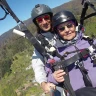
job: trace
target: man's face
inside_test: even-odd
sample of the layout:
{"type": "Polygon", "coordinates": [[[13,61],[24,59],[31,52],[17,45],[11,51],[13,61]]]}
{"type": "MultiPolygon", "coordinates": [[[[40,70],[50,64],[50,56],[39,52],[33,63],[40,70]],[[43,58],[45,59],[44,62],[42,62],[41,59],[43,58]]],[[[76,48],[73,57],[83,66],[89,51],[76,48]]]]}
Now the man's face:
{"type": "Polygon", "coordinates": [[[44,31],[49,31],[51,28],[51,19],[49,14],[46,14],[42,15],[36,18],[36,21],[38,25],[40,28],[41,29],[44,31]]]}

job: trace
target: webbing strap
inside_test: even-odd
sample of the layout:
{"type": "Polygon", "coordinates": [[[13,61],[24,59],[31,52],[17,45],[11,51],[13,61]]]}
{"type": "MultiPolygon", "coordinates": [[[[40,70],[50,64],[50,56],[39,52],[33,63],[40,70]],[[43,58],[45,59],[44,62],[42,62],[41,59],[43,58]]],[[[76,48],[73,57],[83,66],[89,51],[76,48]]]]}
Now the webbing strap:
{"type": "Polygon", "coordinates": [[[92,13],[86,16],[87,17],[82,17],[81,19],[81,23],[82,25],[82,21],[83,21],[93,16],[96,16],[96,12],[95,12],[93,13],[92,13]]]}
{"type": "Polygon", "coordinates": [[[83,76],[84,83],[86,87],[92,87],[92,83],[88,75],[88,74],[87,70],[83,67],[85,66],[81,66],[81,68],[79,65],[79,68],[83,76]]]}
{"type": "Polygon", "coordinates": [[[86,3],[85,2],[84,7],[82,10],[81,17],[80,18],[80,22],[82,26],[84,21],[82,18],[85,18],[85,15],[88,8],[88,4],[86,3]]]}
{"type": "Polygon", "coordinates": [[[30,33],[28,29],[24,27],[23,29],[22,27],[22,31],[26,34],[25,35],[32,44],[40,54],[44,57],[45,56],[46,58],[47,54],[46,49],[42,46],[41,45],[34,36],[30,33]]]}
{"type": "Polygon", "coordinates": [[[89,53],[88,49],[84,49],[81,53],[80,52],[79,53],[68,59],[67,60],[58,61],[54,63],[54,62],[52,66],[54,66],[54,67],[57,70],[58,69],[58,66],[60,67],[60,66],[64,68],[68,67],[68,66],[70,66],[71,64],[75,63],[77,60],[81,60],[85,58],[88,57],[89,53]],[[57,65],[59,65],[57,66],[57,65]]]}
{"type": "Polygon", "coordinates": [[[83,4],[84,3],[84,7],[82,9],[81,17],[80,18],[80,22],[82,26],[84,21],[84,20],[96,15],[96,9],[93,4],[86,0],[87,1],[83,0],[82,1],[82,6],[83,4]],[[89,5],[95,12],[90,14],[85,17],[88,7],[89,5]],[[85,1],[86,2],[84,2],[84,1],[85,1]]]}
{"type": "Polygon", "coordinates": [[[74,91],[69,81],[69,79],[68,75],[64,75],[64,80],[65,78],[64,84],[65,88],[66,88],[70,95],[71,96],[76,96],[74,91]]]}

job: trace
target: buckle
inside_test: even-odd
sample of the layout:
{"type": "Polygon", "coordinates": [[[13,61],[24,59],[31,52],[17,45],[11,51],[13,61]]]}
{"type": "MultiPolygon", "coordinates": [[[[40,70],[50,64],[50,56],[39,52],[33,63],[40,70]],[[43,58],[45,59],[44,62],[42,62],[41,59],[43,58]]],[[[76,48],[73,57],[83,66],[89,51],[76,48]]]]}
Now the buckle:
{"type": "Polygon", "coordinates": [[[82,61],[81,63],[78,59],[75,63],[75,66],[82,67],[83,66],[82,61]]]}

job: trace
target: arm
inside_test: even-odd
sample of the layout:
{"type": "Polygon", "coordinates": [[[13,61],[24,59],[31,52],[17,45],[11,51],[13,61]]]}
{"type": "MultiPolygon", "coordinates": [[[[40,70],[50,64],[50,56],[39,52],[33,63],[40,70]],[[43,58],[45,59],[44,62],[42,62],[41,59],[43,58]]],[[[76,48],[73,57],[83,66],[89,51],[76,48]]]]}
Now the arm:
{"type": "Polygon", "coordinates": [[[32,64],[31,64],[34,72],[36,81],[41,85],[42,82],[47,82],[46,73],[45,69],[44,68],[45,65],[44,64],[43,58],[41,54],[35,49],[32,57],[32,64]]]}
{"type": "Polygon", "coordinates": [[[45,67],[45,68],[47,75],[47,81],[52,83],[56,85],[59,83],[64,81],[64,74],[66,74],[64,71],[64,70],[59,69],[59,70],[52,72],[52,69],[50,65],[51,64],[47,64],[45,67]]]}
{"type": "Polygon", "coordinates": [[[53,83],[47,82],[43,82],[42,81],[41,86],[45,93],[50,93],[52,89],[55,90],[56,88],[56,87],[53,83]]]}
{"type": "Polygon", "coordinates": [[[45,66],[46,75],[47,79],[47,81],[55,84],[58,84],[58,82],[56,82],[55,77],[54,79],[53,74],[51,66],[48,62],[45,66]]]}
{"type": "Polygon", "coordinates": [[[96,38],[93,43],[94,44],[96,45],[96,38]]]}
{"type": "Polygon", "coordinates": [[[36,81],[40,84],[45,93],[49,93],[51,88],[55,89],[55,85],[53,83],[47,82],[46,72],[44,67],[45,67],[44,63],[43,58],[36,49],[35,51],[34,49],[34,52],[32,58],[32,66],[35,76],[36,81]]]}

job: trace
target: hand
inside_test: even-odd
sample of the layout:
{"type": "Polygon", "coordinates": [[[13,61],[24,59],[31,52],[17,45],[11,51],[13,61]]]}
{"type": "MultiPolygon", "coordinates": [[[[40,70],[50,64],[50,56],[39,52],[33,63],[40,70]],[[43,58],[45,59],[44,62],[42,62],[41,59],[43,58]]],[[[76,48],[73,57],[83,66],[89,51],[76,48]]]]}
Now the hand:
{"type": "Polygon", "coordinates": [[[64,81],[64,75],[67,73],[63,72],[65,71],[60,69],[56,71],[53,73],[53,76],[58,83],[59,81],[59,83],[64,81]]]}
{"type": "Polygon", "coordinates": [[[55,91],[56,87],[53,83],[47,82],[43,82],[42,81],[41,86],[45,93],[50,93],[51,89],[54,89],[55,91]]]}

